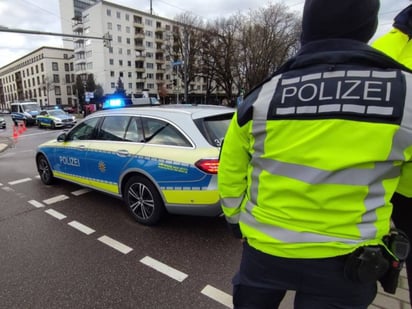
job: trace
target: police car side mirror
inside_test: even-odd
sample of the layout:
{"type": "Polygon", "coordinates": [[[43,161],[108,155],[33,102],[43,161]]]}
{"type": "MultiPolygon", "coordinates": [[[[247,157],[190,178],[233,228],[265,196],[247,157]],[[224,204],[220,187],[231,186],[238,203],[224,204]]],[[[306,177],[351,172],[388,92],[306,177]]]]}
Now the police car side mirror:
{"type": "Polygon", "coordinates": [[[57,141],[60,142],[64,142],[66,139],[67,135],[66,133],[62,133],[57,137],[57,141]]]}

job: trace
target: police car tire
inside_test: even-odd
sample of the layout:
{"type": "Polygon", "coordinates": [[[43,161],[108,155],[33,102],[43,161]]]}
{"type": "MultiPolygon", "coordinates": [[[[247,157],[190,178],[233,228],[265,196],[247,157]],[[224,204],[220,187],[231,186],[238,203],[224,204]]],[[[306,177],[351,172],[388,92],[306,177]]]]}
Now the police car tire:
{"type": "Polygon", "coordinates": [[[156,225],[166,213],[163,201],[157,189],[151,181],[145,177],[141,176],[132,176],[127,182],[124,189],[123,198],[130,212],[136,221],[144,225],[156,225]],[[141,212],[143,208],[144,212],[141,212]]]}
{"type": "Polygon", "coordinates": [[[53,184],[55,181],[55,177],[54,179],[53,173],[49,164],[45,156],[43,155],[39,155],[36,160],[38,172],[41,180],[44,184],[49,185],[53,184]]]}
{"type": "Polygon", "coordinates": [[[55,129],[56,125],[55,127],[55,124],[53,120],[51,123],[51,129],[55,129]]]}
{"type": "Polygon", "coordinates": [[[37,121],[38,126],[41,130],[42,127],[42,125],[41,121],[37,121]]]}

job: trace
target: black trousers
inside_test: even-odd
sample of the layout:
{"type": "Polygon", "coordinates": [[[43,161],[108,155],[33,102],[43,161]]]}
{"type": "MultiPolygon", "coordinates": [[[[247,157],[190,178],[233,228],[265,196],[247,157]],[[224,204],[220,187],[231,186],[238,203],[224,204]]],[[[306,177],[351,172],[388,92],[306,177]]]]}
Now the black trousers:
{"type": "Polygon", "coordinates": [[[289,259],[272,256],[254,249],[245,242],[239,272],[233,277],[233,303],[235,309],[272,309],[277,308],[288,290],[295,291],[294,309],[324,309],[328,308],[341,309],[366,309],[373,301],[377,292],[377,286],[376,282],[364,284],[353,282],[345,278],[343,272],[345,256],[331,258],[315,259],[289,259]]]}
{"type": "MultiPolygon", "coordinates": [[[[412,198],[407,198],[399,194],[395,194],[391,200],[394,206],[392,217],[395,227],[405,232],[411,243],[412,241],[412,198]]],[[[409,295],[411,305],[412,303],[412,254],[410,253],[405,263],[406,265],[407,276],[409,288],[409,295]]]]}

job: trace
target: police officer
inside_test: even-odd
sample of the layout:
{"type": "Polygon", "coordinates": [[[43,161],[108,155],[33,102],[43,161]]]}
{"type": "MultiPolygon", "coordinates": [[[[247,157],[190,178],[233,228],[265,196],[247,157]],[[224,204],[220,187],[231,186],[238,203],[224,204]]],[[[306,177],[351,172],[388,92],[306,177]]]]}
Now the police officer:
{"type": "MultiPolygon", "coordinates": [[[[373,43],[373,47],[378,49],[385,53],[412,70],[412,41],[410,40],[412,37],[412,5],[410,5],[397,14],[394,20],[393,27],[388,33],[380,37],[373,43]]],[[[402,195],[402,182],[399,191],[393,196],[392,201],[394,208],[392,218],[396,227],[404,231],[410,240],[412,240],[412,226],[411,222],[412,214],[412,198],[402,195]]],[[[410,254],[406,260],[406,265],[409,290],[409,297],[411,305],[412,303],[412,254],[410,254]]],[[[408,186],[411,184],[403,184],[408,186]]]]}
{"type": "MultiPolygon", "coordinates": [[[[235,236],[243,240],[243,252],[239,270],[233,279],[233,308],[277,308],[288,290],[295,291],[295,308],[343,308],[358,309],[367,308],[376,296],[378,279],[386,274],[389,266],[383,240],[389,232],[392,207],[390,200],[400,183],[406,184],[412,180],[412,167],[406,163],[412,161],[412,101],[408,96],[412,88],[412,76],[397,62],[367,45],[376,30],[379,0],[305,0],[300,51],[277,72],[250,92],[239,107],[228,129],[221,152],[218,181],[223,212],[235,236]]],[[[402,195],[412,197],[412,187],[404,185],[401,191],[402,195]]]]}

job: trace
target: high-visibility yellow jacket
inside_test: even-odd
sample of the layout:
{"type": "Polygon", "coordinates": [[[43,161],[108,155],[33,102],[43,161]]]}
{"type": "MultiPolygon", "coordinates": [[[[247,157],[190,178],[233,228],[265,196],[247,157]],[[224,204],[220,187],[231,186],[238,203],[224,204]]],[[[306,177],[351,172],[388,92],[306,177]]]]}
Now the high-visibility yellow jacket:
{"type": "Polygon", "coordinates": [[[383,236],[389,232],[392,207],[390,200],[399,184],[403,195],[412,197],[412,169],[404,169],[405,163],[412,161],[412,76],[402,71],[398,63],[363,43],[347,40],[327,40],[306,44],[294,59],[290,61],[278,72],[251,91],[239,107],[226,134],[221,152],[218,181],[223,213],[230,224],[239,224],[242,234],[254,248],[272,255],[291,258],[317,258],[338,256],[350,253],[357,247],[368,244],[381,244],[383,236]]]}
{"type": "Polygon", "coordinates": [[[372,46],[377,49],[383,52],[397,61],[404,65],[410,69],[412,69],[412,41],[410,41],[409,36],[397,29],[393,27],[390,31],[373,42],[372,46]]]}

